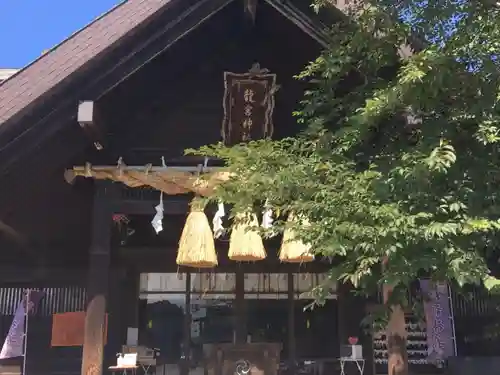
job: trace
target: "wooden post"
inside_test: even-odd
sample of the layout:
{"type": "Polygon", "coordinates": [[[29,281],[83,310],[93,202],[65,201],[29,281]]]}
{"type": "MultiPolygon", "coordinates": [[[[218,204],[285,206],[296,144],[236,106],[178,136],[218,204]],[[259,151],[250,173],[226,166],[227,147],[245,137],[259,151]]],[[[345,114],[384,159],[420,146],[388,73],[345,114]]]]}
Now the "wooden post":
{"type": "MultiPolygon", "coordinates": [[[[125,280],[123,280],[122,293],[122,301],[125,301],[125,305],[131,307],[123,312],[124,317],[123,321],[126,323],[126,327],[132,327],[136,328],[139,327],[139,307],[138,303],[140,296],[140,273],[133,265],[129,265],[126,271],[125,276],[125,280]]],[[[124,339],[123,342],[127,342],[124,339]]],[[[126,339],[126,334],[124,336],[126,339]]]]}
{"type": "Polygon", "coordinates": [[[106,297],[108,290],[110,258],[112,213],[111,208],[111,185],[104,182],[97,181],[95,187],[92,221],[91,242],[89,254],[89,265],[87,287],[87,294],[88,298],[85,322],[82,366],[81,375],[102,375],[103,371],[104,335],[106,320],[106,297]]]}
{"type": "Polygon", "coordinates": [[[241,344],[246,343],[247,339],[247,329],[246,302],[244,293],[244,273],[241,267],[236,268],[235,293],[235,317],[234,322],[235,326],[234,328],[236,343],[241,344]]]}
{"type": "Polygon", "coordinates": [[[294,373],[296,365],[296,348],[295,325],[295,304],[294,281],[294,272],[288,272],[288,304],[289,302],[288,311],[288,346],[289,366],[292,374],[294,373]]]}
{"type": "Polygon", "coordinates": [[[181,362],[180,375],[188,375],[189,373],[191,358],[191,325],[192,321],[191,312],[191,274],[188,270],[185,274],[186,276],[186,281],[185,308],[184,323],[183,338],[182,349],[183,361],[181,362]]]}
{"type": "Polygon", "coordinates": [[[346,284],[342,282],[339,282],[337,288],[337,315],[338,339],[339,353],[340,351],[340,347],[347,344],[347,340],[350,334],[350,329],[348,325],[351,320],[349,316],[348,297],[347,299],[348,288],[346,284]]]}

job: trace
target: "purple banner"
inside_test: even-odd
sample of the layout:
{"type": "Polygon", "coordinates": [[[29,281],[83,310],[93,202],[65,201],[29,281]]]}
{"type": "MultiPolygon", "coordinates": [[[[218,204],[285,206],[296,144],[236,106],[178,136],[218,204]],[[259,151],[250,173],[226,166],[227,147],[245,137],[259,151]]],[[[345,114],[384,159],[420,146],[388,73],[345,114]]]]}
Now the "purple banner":
{"type": "Polygon", "coordinates": [[[23,299],[19,304],[14,316],[11,326],[0,353],[0,359],[19,357],[24,355],[25,324],[26,316],[26,304],[28,314],[33,311],[40,301],[43,296],[43,291],[28,291],[25,295],[23,299]]]}
{"type": "Polygon", "coordinates": [[[428,349],[428,359],[432,361],[439,361],[455,355],[453,337],[452,316],[449,298],[449,289],[447,284],[443,282],[434,283],[429,280],[420,280],[420,285],[424,298],[424,309],[426,321],[426,326],[428,349]]]}

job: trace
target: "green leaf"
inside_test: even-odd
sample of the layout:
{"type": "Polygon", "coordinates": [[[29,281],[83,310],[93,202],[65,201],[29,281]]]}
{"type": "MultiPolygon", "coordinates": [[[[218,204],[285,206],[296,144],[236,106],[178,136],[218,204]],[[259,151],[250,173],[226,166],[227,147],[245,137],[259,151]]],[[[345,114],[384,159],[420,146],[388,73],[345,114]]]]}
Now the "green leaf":
{"type": "Polygon", "coordinates": [[[500,292],[500,280],[496,278],[491,276],[487,276],[483,281],[484,285],[486,288],[488,290],[492,292],[500,292]]]}
{"type": "MultiPolygon", "coordinates": [[[[228,147],[220,143],[186,151],[192,154],[215,157],[224,161],[235,177],[219,186],[211,198],[260,213],[265,199],[271,203],[276,217],[274,233],[283,232],[289,211],[297,212],[308,219],[309,225],[296,224],[293,228],[297,239],[311,245],[312,251],[338,267],[330,274],[333,279],[354,284],[362,292],[371,296],[386,282],[403,294],[420,275],[461,285],[483,283],[491,290],[497,289],[488,266],[496,263],[493,250],[499,248],[500,214],[500,147],[500,13],[493,3],[436,0],[431,2],[412,1],[366,0],[358,8],[353,4],[346,21],[331,23],[327,47],[296,76],[307,88],[293,115],[301,131],[290,138],[260,140],[228,147]],[[416,32],[422,41],[404,61],[397,55],[397,49],[415,38],[416,32]]],[[[316,0],[311,4],[316,11],[332,5],[330,0],[316,0]]],[[[316,300],[322,302],[329,288],[320,288],[314,291],[316,300]]],[[[398,303],[408,303],[396,295],[398,303]]]]}

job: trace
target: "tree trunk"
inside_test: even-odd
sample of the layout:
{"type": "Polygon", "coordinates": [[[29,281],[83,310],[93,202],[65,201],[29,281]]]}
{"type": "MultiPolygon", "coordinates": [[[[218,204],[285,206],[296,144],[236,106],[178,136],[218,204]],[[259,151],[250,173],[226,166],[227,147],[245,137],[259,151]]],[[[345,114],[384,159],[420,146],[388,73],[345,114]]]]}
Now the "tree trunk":
{"type": "MultiPolygon", "coordinates": [[[[388,358],[388,375],[408,375],[408,370],[407,337],[405,318],[404,310],[401,306],[397,305],[395,306],[391,306],[391,311],[388,325],[386,331],[388,358]]],[[[387,303],[389,296],[392,291],[392,287],[388,285],[383,286],[384,303],[387,303]]]]}
{"type": "Polygon", "coordinates": [[[392,310],[389,321],[386,333],[387,340],[388,360],[388,375],[408,375],[408,362],[405,320],[404,310],[399,306],[392,306],[392,310]]]}

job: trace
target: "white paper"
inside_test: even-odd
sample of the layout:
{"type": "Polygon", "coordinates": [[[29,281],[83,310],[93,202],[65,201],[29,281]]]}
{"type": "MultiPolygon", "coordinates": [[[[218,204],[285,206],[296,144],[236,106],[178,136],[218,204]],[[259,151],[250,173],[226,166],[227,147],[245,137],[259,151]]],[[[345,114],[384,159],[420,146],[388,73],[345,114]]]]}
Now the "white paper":
{"type": "Polygon", "coordinates": [[[126,345],[129,346],[137,346],[138,344],[138,335],[139,333],[138,328],[130,327],[128,327],[127,330],[127,334],[126,345]]]}

